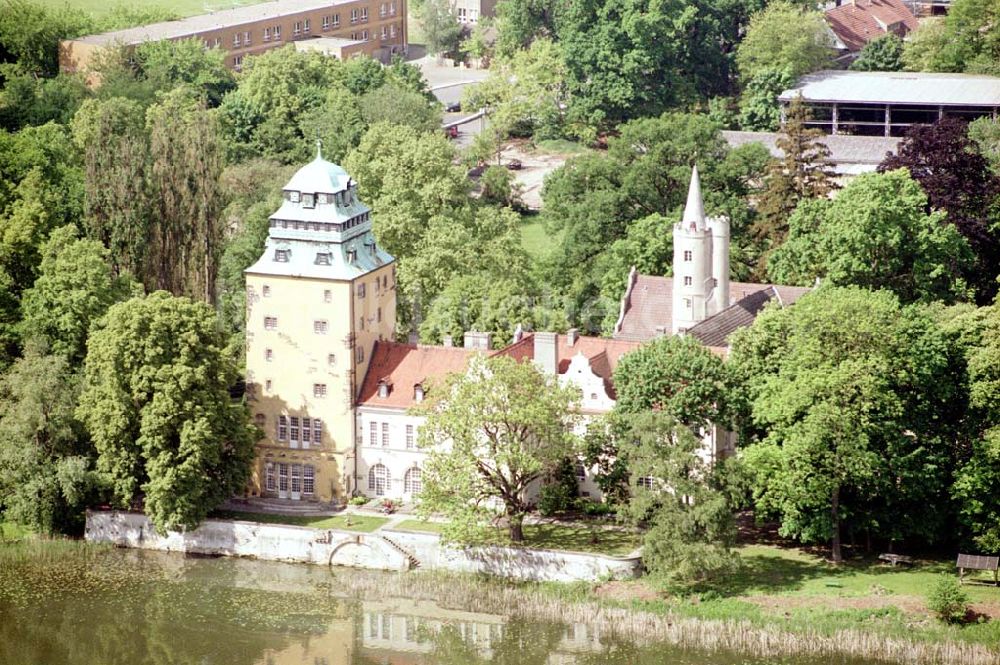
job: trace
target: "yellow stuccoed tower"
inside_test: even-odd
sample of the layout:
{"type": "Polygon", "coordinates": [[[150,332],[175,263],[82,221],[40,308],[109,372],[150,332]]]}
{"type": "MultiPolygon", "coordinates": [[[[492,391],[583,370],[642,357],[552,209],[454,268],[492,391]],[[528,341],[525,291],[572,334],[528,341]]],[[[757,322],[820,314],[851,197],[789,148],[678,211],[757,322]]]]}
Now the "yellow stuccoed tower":
{"type": "Polygon", "coordinates": [[[392,338],[395,325],[396,288],[394,258],[379,248],[372,233],[371,210],[358,199],[356,184],[342,168],[323,159],[318,148],[316,159],[299,170],[283,189],[283,204],[271,217],[265,252],[246,272],[247,298],[246,343],[247,391],[255,420],[266,436],[260,442],[250,494],[293,500],[329,502],[342,499],[354,490],[355,401],[376,340],[392,338]]]}

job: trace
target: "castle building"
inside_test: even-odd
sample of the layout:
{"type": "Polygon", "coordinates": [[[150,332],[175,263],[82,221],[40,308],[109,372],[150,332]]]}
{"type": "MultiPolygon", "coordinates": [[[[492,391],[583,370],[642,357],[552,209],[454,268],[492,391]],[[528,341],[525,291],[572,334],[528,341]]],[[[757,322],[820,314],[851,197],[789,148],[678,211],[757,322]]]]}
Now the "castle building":
{"type": "MultiPolygon", "coordinates": [[[[317,155],[314,161],[301,168],[283,188],[284,202],[271,218],[264,255],[246,271],[247,293],[246,359],[248,396],[257,423],[266,435],[259,444],[251,495],[284,499],[331,502],[356,494],[411,500],[422,490],[421,469],[428,453],[416,445],[425,417],[412,410],[449,374],[464,371],[473,355],[508,356],[522,362],[531,362],[558,381],[579,391],[584,433],[587,421],[613,410],[617,398],[612,375],[621,358],[658,334],[678,333],[697,336],[716,353],[725,355],[727,330],[749,324],[760,309],[773,298],[789,303],[808,290],[768,285],[744,285],[729,283],[729,226],[726,219],[705,217],[697,169],[693,173],[683,220],[674,226],[674,278],[641,278],[670,281],[664,297],[648,301],[665,307],[636,309],[638,279],[633,270],[614,339],[518,329],[509,345],[491,350],[489,333],[466,332],[462,347],[406,344],[393,341],[396,299],[394,258],[378,247],[372,232],[371,210],[358,199],[357,186],[343,169],[317,155]]],[[[704,431],[702,456],[710,462],[733,453],[733,436],[719,427],[704,431]]],[[[576,473],[581,495],[601,499],[594,471],[578,463],[576,473]]]]}
{"type": "Polygon", "coordinates": [[[358,198],[357,185],[342,168],[323,159],[318,150],[315,160],[301,168],[283,188],[283,204],[271,217],[264,255],[246,271],[247,303],[246,346],[247,389],[256,422],[266,435],[258,445],[258,458],[251,493],[259,496],[326,501],[341,499],[354,491],[355,399],[377,341],[391,339],[395,325],[396,284],[394,258],[378,246],[373,235],[370,209],[358,198]]]}
{"type": "Polygon", "coordinates": [[[613,333],[613,339],[643,342],[665,334],[682,334],[694,337],[720,354],[726,354],[729,336],[736,330],[750,325],[767,304],[773,302],[781,306],[790,305],[811,289],[800,287],[730,281],[730,227],[726,217],[706,217],[697,167],[693,167],[683,218],[673,227],[673,276],[640,275],[633,266],[628,276],[626,290],[621,302],[619,315],[613,333]]]}

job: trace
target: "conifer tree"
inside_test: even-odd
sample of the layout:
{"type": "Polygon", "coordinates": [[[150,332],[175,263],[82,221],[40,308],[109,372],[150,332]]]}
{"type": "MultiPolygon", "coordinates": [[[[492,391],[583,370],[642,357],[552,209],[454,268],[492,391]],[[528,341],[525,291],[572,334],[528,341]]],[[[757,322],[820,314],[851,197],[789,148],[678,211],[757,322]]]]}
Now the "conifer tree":
{"type": "Polygon", "coordinates": [[[835,188],[830,162],[830,149],[818,138],[822,136],[821,130],[806,127],[811,113],[799,95],[790,103],[777,145],[784,155],[780,160],[773,161],[765,178],[765,188],[757,205],[758,217],[754,225],[754,232],[766,245],[765,253],[784,243],[788,230],[788,218],[803,199],[825,197],[835,188]]]}

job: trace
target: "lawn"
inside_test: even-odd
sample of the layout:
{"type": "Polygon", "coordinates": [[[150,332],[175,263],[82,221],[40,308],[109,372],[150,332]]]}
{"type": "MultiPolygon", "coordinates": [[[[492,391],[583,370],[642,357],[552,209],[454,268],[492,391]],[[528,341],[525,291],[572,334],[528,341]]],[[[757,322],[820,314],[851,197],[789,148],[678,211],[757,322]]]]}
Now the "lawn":
{"type": "MultiPolygon", "coordinates": [[[[566,524],[527,524],[523,527],[525,538],[525,545],[529,547],[622,556],[628,555],[636,549],[639,543],[636,534],[621,530],[598,527],[592,529],[584,525],[566,524]]],[[[402,530],[436,533],[441,534],[444,524],[412,519],[399,523],[395,528],[402,530]]],[[[497,532],[496,544],[511,544],[505,532],[497,532]]]]}
{"type": "Polygon", "coordinates": [[[179,17],[192,16],[245,5],[257,4],[265,0],[131,0],[127,3],[102,0],[65,0],[64,4],[69,7],[83,10],[99,18],[111,13],[118,7],[126,6],[130,12],[142,12],[152,9],[161,10],[179,17]]]}
{"type": "Polygon", "coordinates": [[[560,244],[561,238],[561,233],[554,236],[549,234],[544,227],[539,216],[535,215],[523,215],[520,228],[522,237],[522,247],[534,258],[538,259],[543,258],[553,251],[556,246],[560,244]]]}
{"type": "Polygon", "coordinates": [[[255,522],[309,527],[319,529],[337,529],[362,532],[372,532],[385,524],[390,520],[381,517],[358,515],[317,516],[285,515],[230,511],[215,511],[211,516],[217,518],[250,521],[255,522]]]}

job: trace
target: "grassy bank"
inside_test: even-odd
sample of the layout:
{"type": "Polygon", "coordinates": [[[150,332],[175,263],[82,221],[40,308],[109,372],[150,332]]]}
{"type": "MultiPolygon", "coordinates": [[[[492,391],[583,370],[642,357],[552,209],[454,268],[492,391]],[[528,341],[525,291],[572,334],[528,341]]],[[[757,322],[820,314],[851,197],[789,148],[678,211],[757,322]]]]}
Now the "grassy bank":
{"type": "Polygon", "coordinates": [[[192,16],[247,5],[257,4],[266,0],[132,0],[128,3],[116,2],[108,2],[104,0],[65,0],[61,4],[90,13],[96,17],[102,17],[110,13],[120,6],[126,6],[133,11],[143,11],[151,9],[161,10],[180,17],[192,16]]]}
{"type": "Polygon", "coordinates": [[[19,540],[31,535],[32,532],[28,529],[18,524],[11,522],[0,521],[0,542],[5,541],[19,540]]]}
{"type": "Polygon", "coordinates": [[[552,252],[561,242],[562,234],[550,235],[546,230],[538,215],[522,215],[521,232],[522,247],[535,259],[542,259],[552,252]]]}
{"type": "MultiPolygon", "coordinates": [[[[525,524],[523,528],[525,539],[524,545],[533,548],[604,554],[614,556],[624,556],[633,552],[639,546],[639,539],[635,533],[621,530],[597,527],[592,529],[582,525],[570,524],[525,524]]],[[[399,523],[395,528],[402,530],[435,533],[441,533],[443,527],[442,523],[428,522],[416,518],[399,523]]],[[[495,539],[490,541],[495,544],[508,545],[512,543],[504,531],[497,531],[495,539]]]]}
{"type": "Polygon", "coordinates": [[[359,515],[315,516],[280,515],[261,513],[230,511],[216,511],[211,516],[216,518],[249,521],[253,522],[299,526],[321,529],[335,529],[362,532],[372,532],[388,522],[387,518],[359,515]]]}
{"type": "Polygon", "coordinates": [[[642,646],[664,643],[690,649],[720,650],[748,657],[768,659],[803,656],[822,662],[840,662],[842,656],[857,662],[893,662],[913,664],[961,663],[965,665],[996,665],[998,644],[987,633],[932,622],[908,622],[890,612],[799,614],[767,616],[762,612],[749,613],[740,601],[732,599],[649,595],[648,588],[642,597],[631,597],[627,592],[635,583],[610,582],[589,584],[531,583],[516,584],[496,579],[429,572],[401,574],[388,580],[368,571],[337,572],[336,592],[370,600],[398,597],[431,601],[446,607],[476,607],[476,611],[530,620],[588,624],[605,642],[619,639],[642,646]]]}

